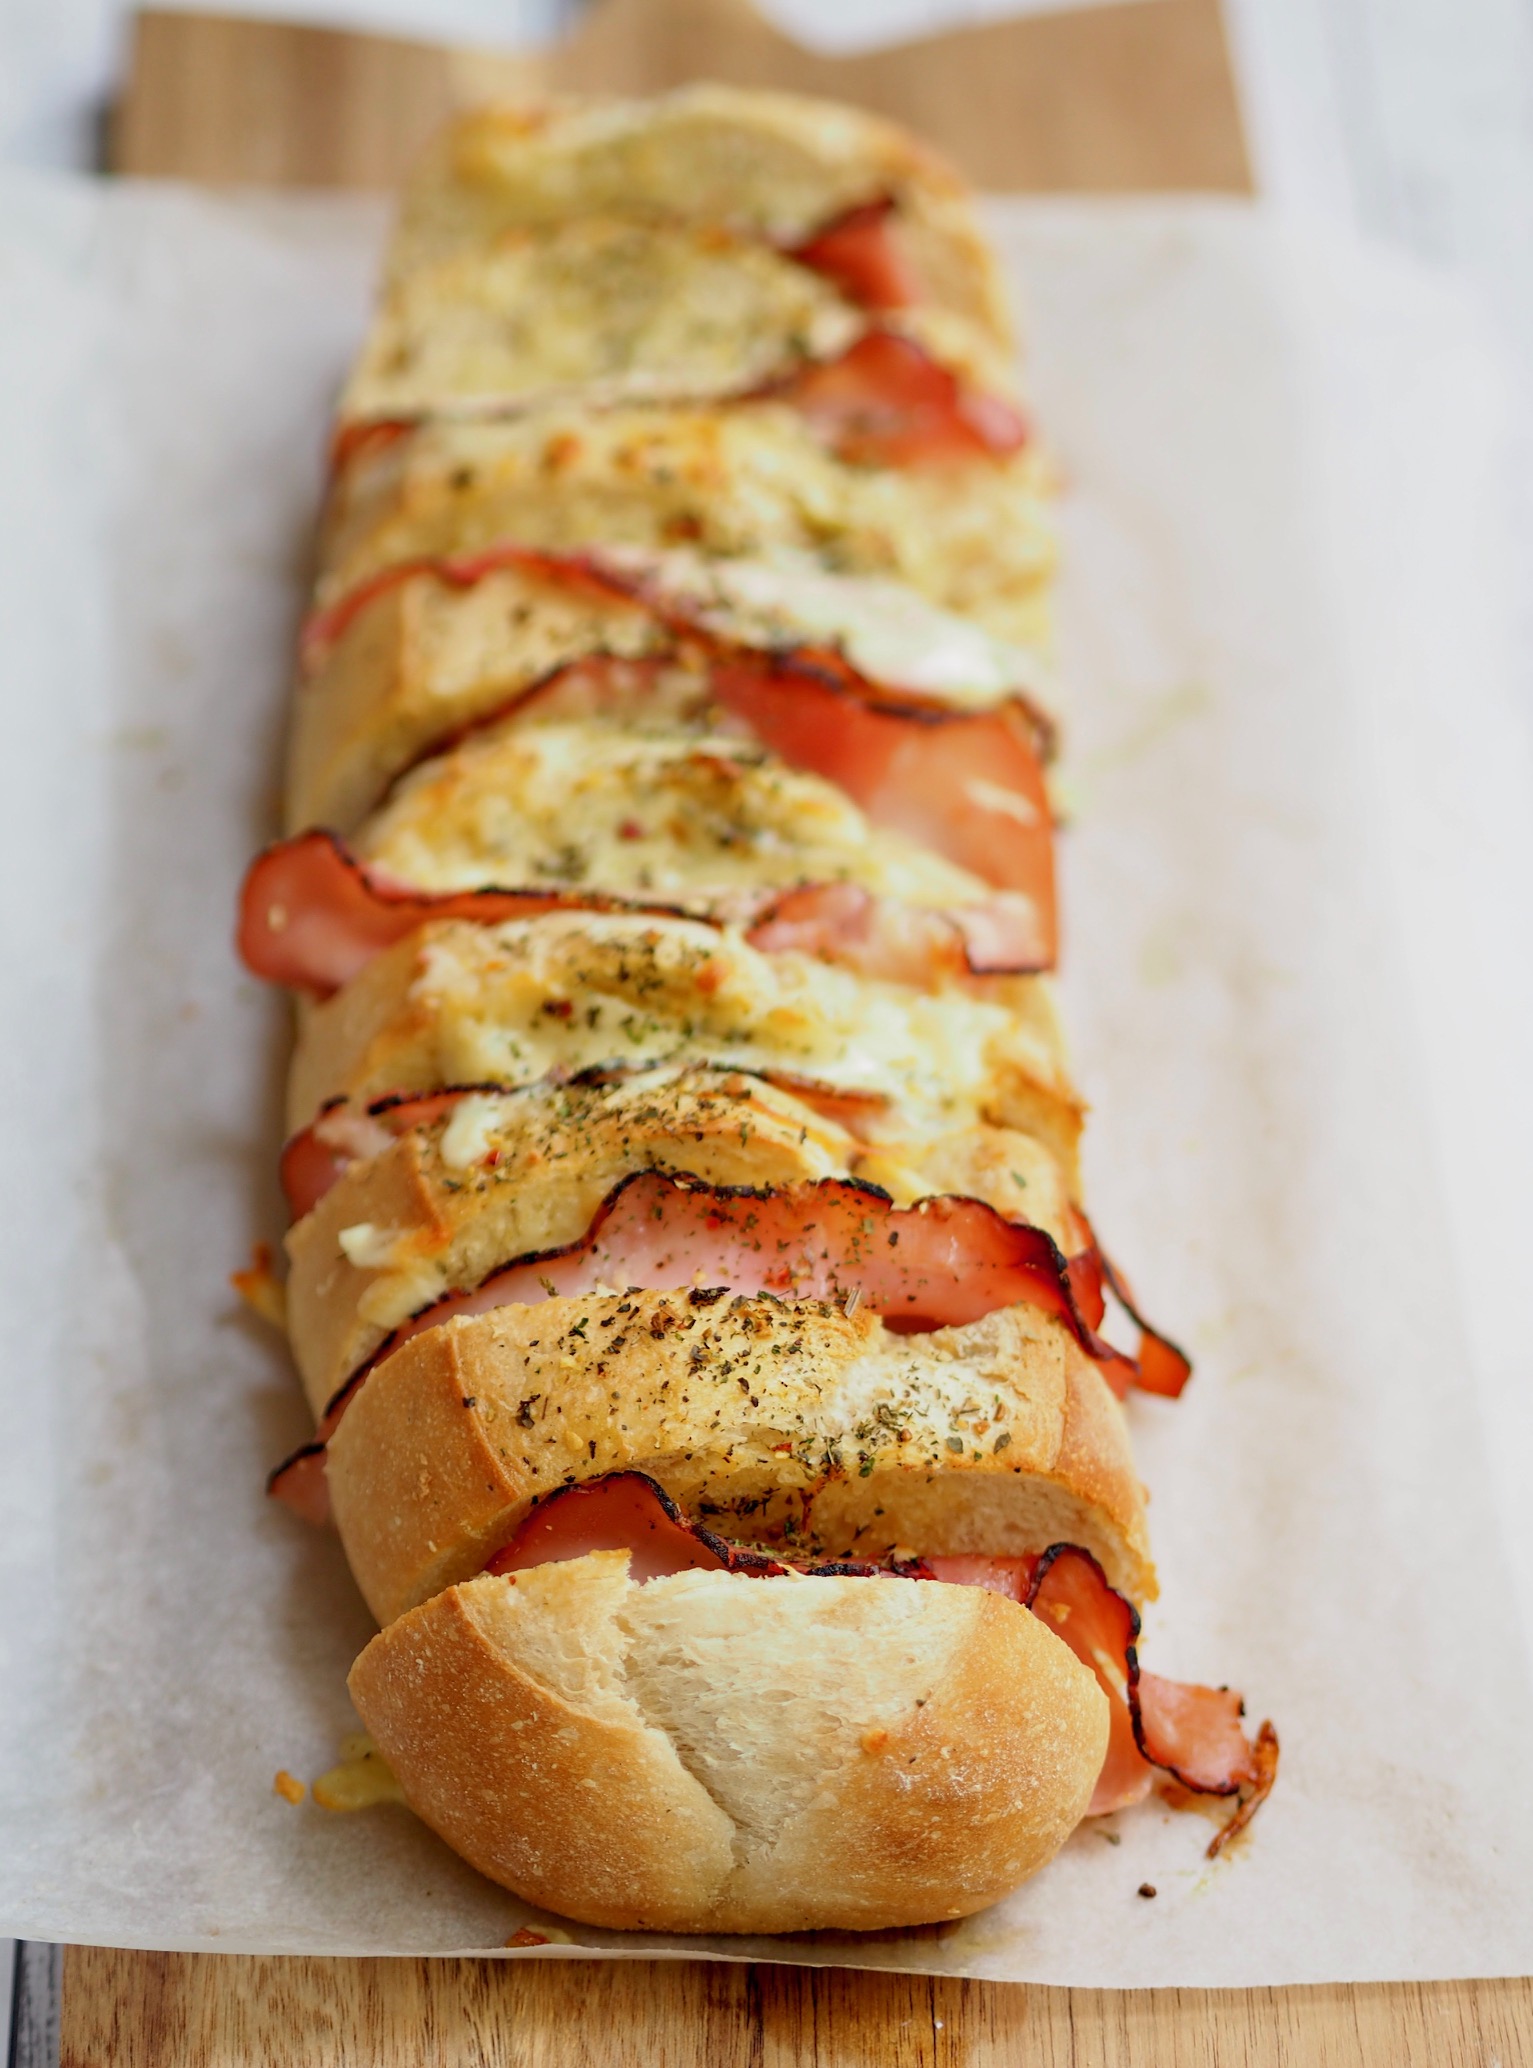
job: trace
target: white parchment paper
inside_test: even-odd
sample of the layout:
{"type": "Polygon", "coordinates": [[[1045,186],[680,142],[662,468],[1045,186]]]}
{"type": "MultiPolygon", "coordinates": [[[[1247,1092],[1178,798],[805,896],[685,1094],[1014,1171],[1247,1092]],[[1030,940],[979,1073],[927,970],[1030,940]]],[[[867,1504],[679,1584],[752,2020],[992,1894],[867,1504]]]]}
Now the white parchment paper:
{"type": "MultiPolygon", "coordinates": [[[[1200,1367],[1184,1402],[1133,1408],[1166,1598],[1150,1620],[1148,1661],[1161,1672],[1233,1681],[1282,1729],[1283,1776],[1249,1843],[1209,1868],[1204,1822],[1154,1806],[1081,1831],[1049,1873],[991,1913],[935,1935],[707,1943],[578,1932],[549,1952],[680,1953],[886,1966],[1084,1985],[1246,1984],[1515,1972],[1533,1968],[1533,1808],[1527,1776],[1528,1360],[1516,1333],[1533,1137],[1518,1038],[1527,1001],[1528,776],[1493,605],[1495,383],[1473,333],[1415,281],[1292,251],[1259,217],[1227,206],[1007,207],[994,217],[1025,290],[1040,416],[1069,479],[1064,656],[1076,824],[1067,841],[1068,1009],[1094,1118],[1088,1194],[1099,1224],[1200,1367]]],[[[261,1472],[305,1432],[283,1356],[226,1292],[227,1272],[280,1223],[273,1176],[285,1010],[237,970],[229,943],[236,886],[249,852],[270,832],[284,689],[328,398],[362,326],[379,218],[365,206],[220,203],[170,192],[15,182],[0,189],[0,1030],[10,1095],[0,1181],[0,1932],[142,1946],[379,1954],[495,1950],[528,1914],[395,1809],[342,1819],[273,1796],[274,1770],[319,1773],[352,1723],[343,1675],[369,1631],[337,1547],[264,1503],[261,1472]]]]}

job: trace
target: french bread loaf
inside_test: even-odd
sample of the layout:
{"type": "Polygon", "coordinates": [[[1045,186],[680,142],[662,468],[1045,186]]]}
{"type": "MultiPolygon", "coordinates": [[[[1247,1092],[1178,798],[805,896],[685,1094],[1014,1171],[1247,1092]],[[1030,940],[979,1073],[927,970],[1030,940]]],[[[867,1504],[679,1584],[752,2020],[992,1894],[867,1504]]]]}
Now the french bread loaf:
{"type": "Polygon", "coordinates": [[[742,1933],[878,1929],[956,1919],[1000,1898],[1057,1853],[1083,1815],[1141,1800],[1157,1774],[1226,1795],[1271,1785],[1230,1692],[1140,1678],[1137,1606],[1157,1591],[1121,1389],[1179,1390],[1186,1360],[1150,1330],[1135,1364],[1099,1333],[1108,1288],[1138,1317],[1080,1204],[1081,1121],[1047,978],[1055,947],[1048,699],[1051,469],[1029,431],[997,263],[951,170],[875,117],[789,97],[702,86],[658,101],[491,108],[461,116],[427,154],[404,202],[377,321],[341,402],[289,749],[286,841],[253,869],[240,930],[249,965],[302,991],[289,1088],[287,1329],[318,1425],[272,1488],[310,1519],[332,1518],[379,1630],[349,1677],[358,1711],[414,1811],[479,1869],[522,1898],[606,1929],[742,1933]]]}

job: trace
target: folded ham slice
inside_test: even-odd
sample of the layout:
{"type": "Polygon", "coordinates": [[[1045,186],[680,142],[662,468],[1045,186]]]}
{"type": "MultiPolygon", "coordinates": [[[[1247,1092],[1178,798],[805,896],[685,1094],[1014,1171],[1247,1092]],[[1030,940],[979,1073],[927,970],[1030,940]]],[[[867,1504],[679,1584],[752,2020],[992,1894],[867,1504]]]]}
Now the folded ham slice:
{"type": "Polygon", "coordinates": [[[835,359],[812,362],[761,391],[762,398],[787,402],[800,411],[829,448],[849,465],[900,468],[949,466],[1009,456],[1026,444],[1029,429],[1020,411],[1002,398],[973,390],[912,339],[894,331],[871,329],[835,359]]]}
{"type": "MultiPolygon", "coordinates": [[[[1270,1723],[1263,1723],[1255,1741],[1245,1737],[1242,1697],[1228,1689],[1176,1682],[1141,1672],[1136,1651],[1140,1625],[1136,1608],[1109,1585],[1096,1560],[1079,1546],[1056,1545],[1037,1558],[932,1557],[924,1561],[933,1579],[987,1587],[1009,1595],[1041,1617],[1094,1672],[1110,1703],[1110,1741],[1089,1814],[1105,1814],[1144,1799],[1159,1769],[1193,1794],[1230,1795],[1250,1791],[1254,1799],[1241,1807],[1243,1824],[1276,1779],[1277,1737],[1270,1723]]],[[[1228,1826],[1209,1850],[1212,1855],[1229,1834],[1228,1826]]]]}
{"type": "Polygon", "coordinates": [[[1038,973],[1051,966],[1052,920],[1046,924],[1031,897],[1002,891],[984,904],[939,911],[877,896],[863,887],[843,882],[803,886],[774,898],[754,920],[747,934],[748,943],[766,953],[798,952],[847,967],[869,978],[924,987],[940,979],[1038,973]]]}
{"type": "MultiPolygon", "coordinates": [[[[855,1573],[979,1586],[1004,1594],[1041,1618],[1095,1674],[1111,1706],[1108,1750],[1088,1814],[1102,1815],[1144,1799],[1160,1770],[1193,1794],[1248,1797],[1238,1814],[1242,1826],[1276,1779],[1277,1739],[1269,1722],[1252,1742],[1243,1731],[1243,1700],[1230,1689],[1175,1682],[1141,1672],[1136,1654],[1140,1620],[1132,1604],[1110,1587],[1094,1557],[1076,1546],[1057,1544],[1039,1555],[999,1558],[968,1555],[914,1559],[881,1568],[845,1561],[792,1568],[809,1573],[855,1573]]],[[[692,1522],[649,1476],[629,1470],[564,1488],[533,1507],[507,1546],[488,1563],[487,1572],[504,1575],[606,1549],[629,1549],[632,1578],[641,1583],[688,1569],[719,1570],[764,1577],[779,1576],[790,1567],[757,1551],[735,1545],[692,1522]]]]}
{"type": "Polygon", "coordinates": [[[807,239],[786,249],[786,256],[828,278],[848,300],[872,312],[885,313],[913,306],[922,299],[919,277],[898,240],[894,199],[885,197],[852,207],[828,222],[807,239]]]}
{"type": "MultiPolygon", "coordinates": [[[[1024,415],[1005,398],[973,388],[912,338],[894,330],[874,328],[834,358],[814,361],[753,391],[724,398],[746,408],[755,402],[781,402],[799,411],[824,445],[849,466],[903,469],[952,466],[1007,459],[1028,443],[1029,429],[1024,415]]],[[[331,465],[336,474],[356,460],[382,450],[414,428],[411,418],[366,419],[342,425],[331,445],[331,465]]]]}
{"type": "MultiPolygon", "coordinates": [[[[302,1447],[270,1474],[267,1491],[308,1521],[324,1523],[330,1515],[323,1480],[323,1447],[367,1374],[411,1338],[455,1318],[612,1288],[672,1291],[691,1285],[717,1292],[845,1302],[849,1311],[864,1303],[895,1332],[912,1333],[968,1324],[999,1308],[1026,1303],[1064,1324],[1120,1399],[1139,1380],[1140,1364],[1105,1340],[1081,1306],[1076,1285],[1084,1277],[1043,1230],[1007,1219],[981,1200],[943,1194],[900,1209],[878,1187],[836,1177],[776,1190],[719,1187],[648,1169],[627,1176],[607,1195],[583,1238],[562,1248],[513,1259],[470,1289],[444,1294],[392,1332],[331,1399],[313,1442],[302,1447]]],[[[393,1110],[406,1116],[417,1102],[429,1118],[446,1094],[433,1094],[423,1101],[401,1101],[393,1110]]]]}
{"type": "MultiPolygon", "coordinates": [[[[423,926],[448,919],[488,924],[573,910],[714,920],[669,903],[564,891],[493,886],[449,893],[419,891],[364,863],[336,835],[317,830],[272,845],[255,859],[242,885],[236,945],[248,970],[262,978],[324,999],[343,987],[381,951],[423,926]]],[[[844,884],[806,887],[770,901],[755,920],[745,911],[750,944],[772,953],[793,947],[889,980],[925,983],[949,974],[1034,973],[1041,967],[1037,913],[1030,898],[1001,892],[988,903],[945,911],[902,904],[844,884]]]]}
{"type": "Polygon", "coordinates": [[[890,698],[883,700],[835,655],[809,653],[774,659],[752,656],[714,664],[713,695],[788,765],[822,775],[851,797],[873,823],[906,834],[982,879],[1028,900],[1031,934],[1026,947],[1035,967],[1051,967],[1056,952],[1052,817],[1032,721],[1014,702],[980,713],[962,713],[890,698]]]}
{"type": "Polygon", "coordinates": [[[492,927],[504,919],[535,919],[545,912],[647,912],[673,919],[683,916],[676,906],[556,890],[500,890],[418,891],[361,862],[335,834],[314,832],[278,842],[254,858],[241,887],[238,944],[241,959],[252,975],[325,999],[346,984],[386,948],[436,919],[471,919],[492,927]]]}
{"type": "Polygon", "coordinates": [[[480,1083],[414,1095],[391,1094],[372,1102],[362,1111],[355,1110],[343,1096],[328,1102],[313,1122],[287,1139],[279,1160],[279,1179],[294,1222],[312,1211],[350,1165],[381,1153],[395,1140],[417,1126],[428,1125],[473,1092],[497,1092],[504,1087],[480,1083]]]}
{"type": "Polygon", "coordinates": [[[267,1491],[311,1520],[321,1499],[307,1470],[293,1479],[292,1470],[326,1441],[367,1373],[413,1337],[460,1317],[608,1289],[675,1290],[691,1285],[717,1292],[846,1302],[849,1312],[864,1302],[893,1332],[912,1333],[965,1325],[1003,1307],[1026,1303],[1063,1323],[1120,1399],[1137,1382],[1140,1365],[1104,1339],[1080,1306],[1071,1264],[1044,1230],[1010,1220],[978,1199],[943,1194],[900,1209],[878,1188],[850,1179],[829,1178],[776,1190],[720,1187],[648,1169],[627,1176],[607,1195],[583,1238],[565,1247],[513,1259],[472,1288],[444,1294],[392,1332],[328,1403],[316,1440],[274,1470],[267,1491]]]}
{"type": "Polygon", "coordinates": [[[1121,1398],[1133,1382],[1136,1365],[1091,1329],[1079,1309],[1067,1260],[1045,1231],[1007,1219],[980,1199],[944,1195],[900,1209],[878,1188],[851,1179],[829,1178],[776,1190],[719,1187],[649,1169],[629,1175],[607,1195],[584,1236],[573,1245],[508,1262],[471,1290],[449,1293],[420,1311],[387,1339],[377,1358],[452,1317],[609,1289],[671,1290],[697,1284],[741,1294],[863,1303],[902,1334],[966,1325],[1003,1306],[1035,1305],[1066,1325],[1121,1398]]]}

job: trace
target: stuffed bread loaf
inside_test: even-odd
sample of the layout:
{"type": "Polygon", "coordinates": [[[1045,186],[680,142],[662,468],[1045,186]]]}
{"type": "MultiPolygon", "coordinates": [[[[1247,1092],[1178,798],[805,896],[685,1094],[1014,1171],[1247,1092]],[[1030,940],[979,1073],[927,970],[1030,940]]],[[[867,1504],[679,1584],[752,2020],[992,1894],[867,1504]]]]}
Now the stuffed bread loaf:
{"type": "Polygon", "coordinates": [[[1083,1816],[1137,1801],[1160,1774],[1251,1807],[1270,1782],[1276,1740],[1245,1737],[1238,1697],[1140,1673],[1135,1606],[1156,1591],[1122,1396],[1180,1391],[1186,1360],[1143,1322],[1133,1356],[1101,1336],[1106,1294],[1128,1299],[1080,1206],[1080,1119],[1047,986],[1055,952],[1045,465],[1028,428],[998,271],[957,177],[898,130],[846,108],[704,86],[655,102],[482,109],[428,152],[403,204],[379,316],[344,396],[291,738],[286,838],[252,866],[239,931],[248,964],[300,998],[289,1102],[287,1327],[318,1426],[271,1487],[310,1519],[333,1519],[380,1630],[350,1678],[358,1710],[413,1808],[477,1866],[525,1898],[599,1926],[752,1932],[930,1923],[988,1905],[1050,1859],[1083,1816]]]}

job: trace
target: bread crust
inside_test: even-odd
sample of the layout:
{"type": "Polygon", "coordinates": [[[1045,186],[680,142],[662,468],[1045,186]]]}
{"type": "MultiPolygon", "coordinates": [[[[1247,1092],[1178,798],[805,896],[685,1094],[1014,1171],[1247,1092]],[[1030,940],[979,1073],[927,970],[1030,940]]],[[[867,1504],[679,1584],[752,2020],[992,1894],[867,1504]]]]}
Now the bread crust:
{"type": "Polygon", "coordinates": [[[1053,1857],[1085,1810],[1107,1743],[1107,1704],[1091,1673],[1029,1612],[984,1590],[884,1579],[752,1579],[698,1571],[634,1587],[624,1553],[601,1554],[450,1589],[391,1625],[361,1654],[349,1682],[358,1709],[417,1813],[482,1872],[535,1903],[606,1928],[744,1932],[886,1928],[964,1916],[996,1900],[1053,1857]],[[791,1688],[792,1728],[762,1724],[775,1714],[791,1688]]]}
{"type": "Polygon", "coordinates": [[[573,915],[493,926],[447,921],[425,927],[379,955],[331,1000],[303,1008],[289,1082],[289,1125],[304,1127],[327,1101],[474,1083],[524,1084],[560,1068],[569,1073],[618,1060],[630,1065],[716,1062],[886,1097],[889,1117],[872,1131],[897,1142],[949,1132],[976,1119],[1033,1136],[1049,1151],[1074,1197],[1084,1104],[1069,1080],[1051,991],[1041,978],[994,978],[925,993],[856,976],[793,952],[763,955],[735,934],[693,922],[573,915]]]}
{"type": "Polygon", "coordinates": [[[1141,1600],[1155,1591],[1144,1528],[1143,1491],[1133,1470],[1121,1409],[1065,1329],[1037,1310],[1015,1306],[964,1327],[897,1337],[875,1317],[818,1303],[679,1292],[562,1298],[453,1321],[406,1342],[359,1387],[329,1444],[330,1503],[358,1584],[381,1622],[480,1570],[513,1533],[535,1500],[570,1482],[625,1468],[648,1472],[684,1510],[725,1535],[813,1556],[880,1558],[890,1553],[1022,1555],[1068,1539],[1097,1555],[1113,1584],[1141,1600]]]}
{"type": "Polygon", "coordinates": [[[470,1290],[511,1260],[576,1242],[587,1232],[603,1200],[623,1178],[639,1170],[675,1170],[719,1186],[779,1187],[840,1175],[879,1184],[901,1205],[942,1192],[983,1198],[1003,1214],[1042,1226],[1068,1252],[1076,1236],[1061,1174],[1048,1150],[1027,1135],[979,1125],[925,1142],[870,1146],[786,1091],[740,1072],[660,1070],[602,1085],[538,1084],[510,1094],[473,1093],[450,1115],[412,1129],[376,1156],[354,1163],[288,1235],[287,1326],[316,1417],[349,1376],[409,1317],[448,1292],[470,1290]]]}
{"type": "Polygon", "coordinates": [[[966,467],[858,468],[834,457],[794,407],[763,401],[737,408],[549,405],[506,419],[429,422],[348,464],[334,482],[323,530],[319,603],[326,606],[387,566],[423,556],[479,552],[504,540],[562,552],[592,542],[659,551],[686,539],[706,553],[736,556],[799,550],[834,571],[896,576],[945,609],[972,616],[994,634],[1046,652],[1049,644],[1046,592],[1054,561],[1050,469],[1035,446],[966,467]]]}

